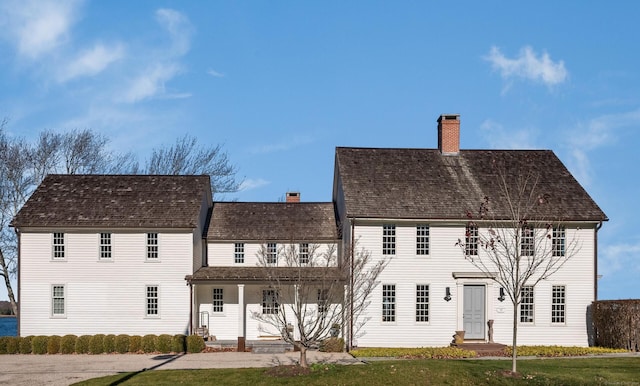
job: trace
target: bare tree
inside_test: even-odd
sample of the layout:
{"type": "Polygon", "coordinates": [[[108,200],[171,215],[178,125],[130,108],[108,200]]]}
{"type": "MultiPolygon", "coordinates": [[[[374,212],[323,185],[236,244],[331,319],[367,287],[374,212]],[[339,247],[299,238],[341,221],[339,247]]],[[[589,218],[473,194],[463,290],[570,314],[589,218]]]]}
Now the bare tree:
{"type": "Polygon", "coordinates": [[[239,183],[236,179],[237,168],[231,164],[227,153],[223,151],[221,145],[206,147],[198,146],[197,138],[186,135],[177,139],[175,144],[168,147],[164,146],[153,150],[151,156],[147,162],[144,174],[193,175],[203,174],[210,175],[213,194],[234,192],[238,191],[239,183]]]}
{"type": "Polygon", "coordinates": [[[330,336],[336,336],[342,331],[350,331],[349,325],[363,326],[357,319],[369,303],[369,296],[378,283],[377,278],[384,268],[385,262],[370,264],[371,254],[361,248],[353,259],[356,275],[352,281],[349,276],[352,268],[345,262],[353,260],[348,258],[342,263],[338,261],[336,245],[331,244],[325,249],[319,244],[301,244],[291,243],[280,247],[274,257],[274,251],[263,244],[257,253],[258,265],[264,269],[265,276],[269,281],[269,288],[274,291],[266,294],[275,298],[263,300],[276,305],[275,309],[263,309],[263,312],[253,312],[252,317],[274,328],[281,333],[283,340],[293,345],[300,350],[299,366],[308,367],[307,350],[318,346],[330,336]]]}
{"type": "Polygon", "coordinates": [[[485,197],[480,204],[477,214],[469,212],[465,240],[459,239],[456,245],[460,247],[466,259],[482,272],[502,287],[505,294],[510,298],[513,308],[513,333],[512,372],[517,373],[517,354],[518,310],[521,303],[523,294],[535,287],[540,281],[548,278],[555,273],[573,256],[578,252],[579,247],[575,238],[565,239],[565,229],[562,219],[555,218],[550,201],[552,196],[543,190],[540,182],[541,174],[526,163],[521,164],[511,163],[494,160],[492,165],[498,194],[495,198],[485,197]]]}

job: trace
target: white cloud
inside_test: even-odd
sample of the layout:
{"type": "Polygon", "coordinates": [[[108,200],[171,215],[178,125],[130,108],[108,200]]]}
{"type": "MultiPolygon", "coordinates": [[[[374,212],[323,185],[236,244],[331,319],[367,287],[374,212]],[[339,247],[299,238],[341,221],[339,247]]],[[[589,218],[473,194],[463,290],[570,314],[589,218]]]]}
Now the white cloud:
{"type": "Polygon", "coordinates": [[[187,53],[190,48],[190,42],[193,28],[188,18],[179,12],[171,9],[160,9],[156,11],[156,19],[160,25],[164,27],[170,34],[172,43],[171,48],[171,55],[176,56],[181,56],[187,53]]]}
{"type": "Polygon", "coordinates": [[[68,39],[69,31],[77,16],[81,2],[74,0],[29,0],[27,1],[15,1],[3,2],[1,8],[0,27],[17,47],[19,54],[30,59],[36,59],[56,49],[68,39]]]}
{"type": "Polygon", "coordinates": [[[256,189],[267,185],[271,183],[270,182],[266,180],[262,179],[246,179],[240,184],[239,189],[240,192],[256,189]]]}
{"type": "Polygon", "coordinates": [[[97,44],[91,49],[81,53],[72,62],[61,68],[58,77],[59,81],[64,82],[78,77],[95,75],[101,72],[112,63],[121,59],[124,55],[125,50],[122,44],[118,43],[108,47],[102,44],[97,44]]]}
{"type": "Polygon", "coordinates": [[[548,53],[544,53],[538,57],[531,47],[527,46],[523,47],[516,58],[511,59],[506,57],[497,47],[493,46],[488,55],[483,58],[491,63],[494,70],[499,71],[502,77],[507,80],[515,78],[522,78],[543,83],[548,86],[553,86],[564,82],[568,78],[568,73],[562,60],[556,62],[552,61],[548,53]]]}
{"type": "Polygon", "coordinates": [[[640,271],[640,269],[637,263],[637,257],[640,253],[640,242],[634,243],[627,243],[603,246],[600,253],[600,257],[598,267],[598,272],[604,276],[607,277],[613,276],[616,272],[623,270],[629,270],[640,271]]]}
{"type": "Polygon", "coordinates": [[[213,69],[210,69],[206,72],[210,75],[214,77],[221,77],[219,78],[225,77],[225,74],[218,72],[213,69]]]}
{"type": "Polygon", "coordinates": [[[484,137],[490,145],[491,148],[498,149],[531,149],[536,148],[535,143],[535,138],[537,135],[537,130],[531,129],[507,129],[501,124],[489,119],[483,122],[480,126],[481,131],[484,137]]]}
{"type": "Polygon", "coordinates": [[[278,143],[268,144],[253,147],[248,150],[252,154],[264,154],[277,152],[289,150],[296,147],[309,144],[313,142],[313,138],[306,136],[296,136],[278,143]]]}
{"type": "Polygon", "coordinates": [[[123,100],[126,102],[132,103],[158,95],[165,93],[165,83],[180,72],[180,68],[177,64],[171,63],[166,64],[157,64],[135,79],[132,83],[129,88],[124,94],[123,100]]]}

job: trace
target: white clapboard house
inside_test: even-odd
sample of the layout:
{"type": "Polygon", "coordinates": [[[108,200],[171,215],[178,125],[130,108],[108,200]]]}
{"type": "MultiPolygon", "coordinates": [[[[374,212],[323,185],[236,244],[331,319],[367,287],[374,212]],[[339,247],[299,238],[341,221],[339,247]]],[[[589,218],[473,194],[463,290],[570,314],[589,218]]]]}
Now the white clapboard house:
{"type": "Polygon", "coordinates": [[[357,334],[346,337],[360,347],[410,347],[447,345],[455,331],[465,330],[465,340],[488,341],[488,320],[493,320],[493,341],[510,343],[512,312],[510,301],[502,298],[500,287],[471,264],[456,243],[467,235],[468,212],[476,209],[484,197],[495,195],[496,185],[487,167],[496,156],[515,164],[526,162],[541,172],[540,184],[548,194],[552,212],[563,220],[562,243],[580,245],[575,255],[554,275],[528,290],[520,308],[519,343],[530,344],[588,345],[588,307],[597,295],[597,231],[607,217],[551,150],[459,150],[460,122],[458,115],[442,115],[438,121],[438,149],[336,148],[332,202],[317,203],[301,202],[299,193],[288,193],[286,202],[213,202],[208,176],[48,175],[11,223],[19,235],[19,335],[203,333],[222,339],[237,339],[240,348],[246,340],[275,339],[281,332],[253,318],[252,314],[274,312],[278,299],[272,288],[274,276],[283,284],[304,278],[332,277],[346,285],[350,282],[339,268],[355,246],[370,251],[373,261],[388,260],[361,320],[364,324],[357,334]],[[310,246],[321,252],[336,248],[336,269],[286,265],[280,254],[292,245],[303,260],[310,246]],[[258,265],[259,258],[267,257],[274,268],[268,271],[258,265]]]}

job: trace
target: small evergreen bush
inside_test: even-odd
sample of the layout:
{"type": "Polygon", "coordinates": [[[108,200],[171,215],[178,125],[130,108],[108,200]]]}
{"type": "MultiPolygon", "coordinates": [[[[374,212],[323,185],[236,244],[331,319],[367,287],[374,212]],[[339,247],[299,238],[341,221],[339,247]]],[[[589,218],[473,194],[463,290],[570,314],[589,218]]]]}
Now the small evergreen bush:
{"type": "Polygon", "coordinates": [[[130,344],[130,336],[125,334],[121,334],[116,336],[115,341],[115,349],[117,353],[123,354],[129,352],[130,344]]]}
{"type": "Polygon", "coordinates": [[[203,351],[206,345],[205,344],[203,337],[198,335],[189,335],[187,338],[187,352],[190,353],[198,353],[203,351]]]}
{"type": "Polygon", "coordinates": [[[142,337],[142,348],[145,353],[151,353],[156,351],[157,336],[152,334],[147,334],[142,337]]]}
{"type": "Polygon", "coordinates": [[[89,335],[82,335],[77,338],[75,348],[75,352],[78,354],[85,354],[89,352],[90,342],[92,337],[89,335]]]}
{"type": "Polygon", "coordinates": [[[52,335],[54,336],[50,336],[47,342],[47,353],[50,354],[58,354],[60,350],[61,342],[61,337],[56,335],[52,335]]]}
{"type": "Polygon", "coordinates": [[[162,334],[157,337],[157,343],[156,347],[157,351],[161,352],[162,353],[168,353],[172,351],[172,336],[167,334],[162,334]]]}
{"type": "Polygon", "coordinates": [[[103,334],[98,334],[91,336],[89,343],[89,353],[94,354],[100,354],[104,352],[104,341],[105,335],[103,334]]]}
{"type": "Polygon", "coordinates": [[[178,334],[173,336],[172,340],[172,344],[171,351],[177,353],[182,353],[186,352],[186,336],[182,334],[178,334]]]}
{"type": "Polygon", "coordinates": [[[7,341],[9,337],[5,336],[1,336],[3,337],[0,337],[0,355],[5,354],[7,354],[6,349],[7,351],[7,341]]]}
{"type": "Polygon", "coordinates": [[[28,336],[24,337],[19,337],[20,342],[19,345],[19,352],[22,354],[30,354],[32,351],[32,342],[33,336],[28,336]]]}
{"type": "Polygon", "coordinates": [[[47,352],[47,350],[48,336],[35,336],[32,340],[32,353],[40,355],[48,353],[47,352]]]}
{"type": "Polygon", "coordinates": [[[319,350],[323,352],[343,352],[344,350],[344,339],[340,338],[333,337],[325,340],[320,344],[320,346],[319,350]]]}
{"type": "Polygon", "coordinates": [[[76,349],[75,348],[78,337],[76,335],[68,334],[70,335],[66,335],[61,338],[60,347],[60,352],[63,354],[70,354],[74,353],[76,349]]]}
{"type": "Polygon", "coordinates": [[[18,337],[5,337],[7,338],[6,343],[6,354],[16,354],[19,352],[20,342],[20,338],[18,337]]]}
{"type": "Polygon", "coordinates": [[[110,334],[105,336],[103,341],[104,353],[113,353],[115,350],[115,342],[116,336],[112,334],[110,334]]]}
{"type": "Polygon", "coordinates": [[[135,336],[130,336],[129,343],[129,352],[132,353],[137,353],[141,351],[142,343],[142,337],[138,335],[133,335],[135,336]]]}

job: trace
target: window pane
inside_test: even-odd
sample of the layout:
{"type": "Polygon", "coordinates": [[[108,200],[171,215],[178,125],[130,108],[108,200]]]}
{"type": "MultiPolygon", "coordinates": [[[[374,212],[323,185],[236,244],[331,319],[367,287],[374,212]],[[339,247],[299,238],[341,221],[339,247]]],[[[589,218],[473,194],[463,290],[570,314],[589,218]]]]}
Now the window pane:
{"type": "Polygon", "coordinates": [[[566,299],[566,287],[563,285],[553,285],[552,288],[552,323],[565,323],[566,299]]]}
{"type": "Polygon", "coordinates": [[[303,243],[299,244],[299,263],[302,264],[308,264],[309,262],[309,244],[307,243],[303,243]]]}
{"type": "Polygon", "coordinates": [[[553,231],[552,238],[552,251],[554,257],[561,257],[565,255],[565,227],[554,227],[552,233],[553,231]]]}
{"type": "Polygon", "coordinates": [[[521,230],[521,256],[534,256],[535,251],[534,248],[534,229],[529,226],[523,226],[521,230]]]}
{"type": "Polygon", "coordinates": [[[64,233],[54,233],[53,236],[53,258],[56,259],[64,259],[65,257],[64,233]]]}
{"type": "Polygon", "coordinates": [[[111,234],[109,233],[101,233],[100,236],[100,258],[103,259],[109,259],[112,257],[111,252],[112,252],[111,245],[111,234]]]}
{"type": "Polygon", "coordinates": [[[395,225],[383,225],[383,246],[382,250],[384,255],[395,255],[396,251],[396,229],[395,225]]]}
{"type": "Polygon", "coordinates": [[[467,256],[478,256],[478,230],[477,226],[470,225],[465,228],[465,252],[467,256]]]}
{"type": "Polygon", "coordinates": [[[158,234],[156,233],[147,233],[147,259],[158,259],[158,234]]]}
{"type": "Polygon", "coordinates": [[[382,322],[395,322],[395,316],[396,318],[395,309],[396,302],[395,295],[395,285],[391,284],[384,284],[382,291],[382,322]]]}
{"type": "Polygon", "coordinates": [[[429,255],[429,225],[418,225],[416,228],[416,255],[429,255]]]}
{"type": "Polygon", "coordinates": [[[213,312],[216,313],[222,313],[223,311],[223,304],[224,306],[223,297],[223,288],[214,288],[213,291],[213,312]]]}
{"type": "Polygon", "coordinates": [[[326,313],[328,310],[328,289],[319,289],[317,290],[318,298],[317,296],[318,302],[318,312],[321,313],[326,313]]]}
{"type": "Polygon", "coordinates": [[[146,316],[153,316],[158,315],[158,286],[146,286],[146,316]]]}
{"type": "Polygon", "coordinates": [[[270,264],[277,264],[277,244],[275,243],[268,243],[267,246],[267,263],[270,264]]]}
{"type": "Polygon", "coordinates": [[[244,243],[235,243],[235,247],[234,252],[235,263],[244,263],[244,243]]]}
{"type": "Polygon", "coordinates": [[[60,285],[52,286],[52,315],[65,315],[65,303],[64,286],[60,285]]]}
{"type": "Polygon", "coordinates": [[[263,290],[262,311],[263,314],[277,314],[279,306],[278,301],[278,296],[276,290],[270,290],[263,290]]]}
{"type": "Polygon", "coordinates": [[[416,285],[416,322],[429,322],[429,285],[416,285]]]}
{"type": "Polygon", "coordinates": [[[534,290],[532,286],[526,286],[522,288],[521,294],[520,315],[520,323],[534,323],[534,290]]]}

